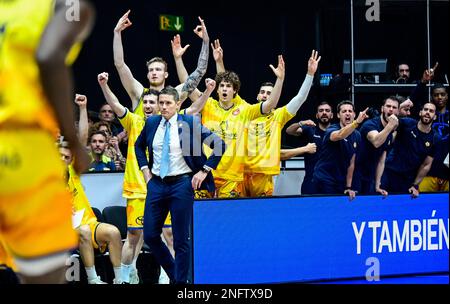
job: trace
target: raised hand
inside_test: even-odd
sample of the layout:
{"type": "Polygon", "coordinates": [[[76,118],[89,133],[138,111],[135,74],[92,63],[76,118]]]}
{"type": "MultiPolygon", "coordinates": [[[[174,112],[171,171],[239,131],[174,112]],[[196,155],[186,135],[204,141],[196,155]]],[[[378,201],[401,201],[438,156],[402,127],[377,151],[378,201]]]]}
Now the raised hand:
{"type": "Polygon", "coordinates": [[[318,66],[319,63],[321,59],[321,56],[318,56],[318,51],[312,50],[311,56],[308,61],[308,70],[307,74],[312,76],[316,73],[318,66]]]}
{"type": "Polygon", "coordinates": [[[399,123],[398,119],[396,115],[392,114],[392,115],[388,117],[388,126],[389,124],[392,130],[393,130],[397,127],[399,123]]]}
{"type": "Polygon", "coordinates": [[[88,106],[87,105],[87,97],[85,95],[77,94],[76,93],[74,102],[81,108],[88,106]]]}
{"type": "Polygon", "coordinates": [[[109,78],[109,74],[105,72],[98,74],[98,81],[101,86],[107,84],[109,78]]]}
{"type": "Polygon", "coordinates": [[[433,79],[435,71],[438,66],[438,62],[437,61],[433,68],[427,69],[424,72],[422,76],[422,83],[425,83],[431,81],[433,79]]]}
{"type": "Polygon", "coordinates": [[[205,81],[207,91],[212,92],[213,92],[216,86],[216,81],[210,78],[206,78],[205,81]]]}
{"type": "Polygon", "coordinates": [[[274,66],[270,64],[271,65],[269,65],[272,70],[276,76],[277,78],[284,79],[285,75],[285,63],[283,59],[282,55],[278,55],[278,64],[277,68],[274,68],[274,66]]]}
{"type": "Polygon", "coordinates": [[[180,58],[181,58],[187,49],[190,45],[188,44],[184,47],[181,46],[181,38],[179,34],[178,34],[174,36],[173,40],[171,40],[172,52],[175,59],[180,58]]]}
{"type": "Polygon", "coordinates": [[[132,25],[132,23],[129,19],[128,16],[131,10],[128,10],[118,21],[114,29],[115,32],[120,32],[132,25]]]}
{"type": "Polygon", "coordinates": [[[364,111],[360,112],[356,120],[357,123],[360,124],[367,118],[368,118],[368,115],[365,113],[367,112],[369,108],[367,107],[364,111]]]}
{"type": "Polygon", "coordinates": [[[306,152],[312,154],[316,153],[317,149],[317,147],[315,143],[308,143],[306,146],[306,152]]]}
{"type": "Polygon", "coordinates": [[[212,42],[211,45],[213,52],[213,57],[216,62],[219,61],[223,61],[223,49],[221,48],[219,39],[217,39],[214,41],[214,45],[212,42]]]}
{"type": "Polygon", "coordinates": [[[209,38],[204,21],[201,17],[198,17],[199,21],[200,21],[200,25],[197,25],[195,29],[194,28],[194,33],[204,40],[205,41],[209,41],[209,38]]]}

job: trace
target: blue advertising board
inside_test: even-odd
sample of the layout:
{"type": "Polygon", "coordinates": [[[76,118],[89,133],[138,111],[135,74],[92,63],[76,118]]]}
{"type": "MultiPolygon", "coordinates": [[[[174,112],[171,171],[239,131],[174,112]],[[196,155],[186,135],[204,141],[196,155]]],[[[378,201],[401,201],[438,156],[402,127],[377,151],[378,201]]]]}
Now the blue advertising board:
{"type": "Polygon", "coordinates": [[[380,196],[358,196],[353,202],[342,196],[312,197],[282,197],[229,200],[202,200],[194,202],[193,244],[194,248],[193,271],[195,284],[221,284],[304,282],[312,281],[357,278],[374,280],[378,277],[411,275],[449,272],[449,193],[433,194],[421,194],[419,198],[413,199],[408,195],[391,195],[384,199],[380,196]]]}

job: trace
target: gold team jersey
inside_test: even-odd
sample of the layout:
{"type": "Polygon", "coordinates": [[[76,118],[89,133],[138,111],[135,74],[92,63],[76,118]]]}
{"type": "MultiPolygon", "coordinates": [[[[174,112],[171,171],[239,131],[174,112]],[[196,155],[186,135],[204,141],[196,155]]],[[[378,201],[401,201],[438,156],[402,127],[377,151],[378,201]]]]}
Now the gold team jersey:
{"type": "MultiPolygon", "coordinates": [[[[8,1],[0,1],[0,126],[13,126],[38,127],[56,134],[57,126],[53,110],[48,103],[40,81],[39,69],[35,59],[35,55],[43,32],[54,11],[54,0],[12,0],[8,1]]],[[[77,43],[71,50],[66,59],[66,63],[73,63],[82,45],[77,43]]]]}
{"type": "Polygon", "coordinates": [[[245,172],[263,173],[269,175],[278,175],[280,171],[280,159],[281,131],[286,123],[296,115],[289,113],[285,106],[274,110],[273,110],[268,114],[251,121],[248,129],[247,152],[247,159],[245,163],[245,172]]]}
{"type": "MultiPolygon", "coordinates": [[[[127,109],[124,117],[118,119],[128,134],[128,140],[127,157],[124,176],[123,189],[123,197],[133,199],[140,198],[145,200],[147,189],[143,174],[140,169],[135,154],[135,143],[145,124],[144,117],[136,113],[132,113],[127,109]]],[[[138,109],[143,107],[141,105],[138,109]]]]}
{"type": "MultiPolygon", "coordinates": [[[[243,181],[244,165],[246,158],[245,142],[247,138],[246,131],[250,122],[258,117],[262,116],[261,109],[261,104],[250,105],[238,95],[233,100],[234,106],[227,110],[223,109],[220,105],[218,101],[212,98],[208,99],[201,113],[202,117],[202,124],[222,138],[226,144],[227,148],[216,170],[212,170],[215,178],[219,178],[231,181],[243,181]]],[[[205,149],[205,154],[209,156],[211,153],[211,149],[205,149]]]]}
{"type": "Polygon", "coordinates": [[[17,0],[13,1],[0,1],[0,128],[4,125],[37,126],[56,133],[57,126],[52,108],[48,105],[40,82],[39,71],[35,58],[35,54],[43,32],[53,12],[54,6],[54,1],[48,0],[17,0]]]}
{"type": "Polygon", "coordinates": [[[76,173],[71,164],[68,167],[69,178],[68,181],[68,188],[72,195],[72,202],[73,210],[76,212],[80,211],[84,209],[83,217],[80,225],[87,225],[92,224],[97,222],[97,219],[93,210],[92,209],[87,197],[85,193],[79,177],[76,173]]]}

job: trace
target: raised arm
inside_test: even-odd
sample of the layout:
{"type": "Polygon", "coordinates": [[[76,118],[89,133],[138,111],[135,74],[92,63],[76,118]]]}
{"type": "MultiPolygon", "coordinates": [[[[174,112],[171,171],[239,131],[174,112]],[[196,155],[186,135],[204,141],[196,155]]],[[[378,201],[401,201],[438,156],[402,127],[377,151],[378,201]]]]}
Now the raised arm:
{"type": "Polygon", "coordinates": [[[97,78],[100,86],[102,90],[104,96],[107,102],[118,117],[123,117],[126,113],[126,108],[122,105],[121,105],[119,101],[115,95],[111,90],[108,84],[109,74],[105,72],[98,74],[97,78]]]}
{"type": "Polygon", "coordinates": [[[312,154],[316,153],[317,149],[317,147],[315,143],[308,143],[308,144],[302,147],[295,148],[291,149],[281,149],[280,152],[280,160],[285,160],[290,159],[293,157],[307,153],[312,154]]]}
{"type": "Polygon", "coordinates": [[[293,123],[286,129],[286,133],[290,135],[296,136],[300,136],[302,135],[303,131],[302,127],[306,125],[309,126],[315,127],[317,125],[311,120],[303,120],[305,121],[301,121],[293,123]]]}
{"type": "Polygon", "coordinates": [[[84,95],[77,94],[76,93],[74,102],[78,105],[79,109],[79,114],[78,135],[79,139],[82,145],[87,146],[89,129],[88,119],[87,106],[87,97],[84,95]]]}
{"type": "Polygon", "coordinates": [[[113,48],[114,63],[119,75],[122,84],[126,90],[132,102],[132,106],[133,110],[137,107],[141,94],[144,88],[142,84],[134,78],[133,74],[129,68],[125,63],[124,58],[124,54],[122,41],[121,32],[127,28],[132,25],[132,24],[128,17],[130,10],[128,10],[119,20],[115,28],[114,29],[113,48]]]}
{"type": "Polygon", "coordinates": [[[379,132],[375,130],[371,131],[367,134],[367,138],[372,144],[375,148],[378,148],[383,145],[390,133],[393,132],[398,125],[398,119],[396,115],[392,115],[388,118],[388,122],[381,132],[379,132]]]}
{"type": "Polygon", "coordinates": [[[207,78],[205,81],[206,87],[205,91],[203,93],[190,107],[186,109],[186,114],[191,115],[195,115],[201,112],[207,100],[216,87],[216,83],[214,79],[207,78]]]}
{"type": "Polygon", "coordinates": [[[312,49],[312,53],[308,61],[308,65],[307,74],[299,91],[295,97],[287,104],[287,109],[291,114],[295,115],[299,109],[306,100],[313,82],[314,75],[317,71],[318,65],[321,59],[321,56],[318,56],[318,52],[312,49]]]}
{"type": "Polygon", "coordinates": [[[221,48],[219,39],[216,39],[211,45],[213,52],[213,57],[215,61],[216,65],[216,73],[222,73],[226,71],[225,68],[223,58],[223,49],[221,48]]]}
{"type": "Polygon", "coordinates": [[[276,107],[280,97],[283,84],[285,75],[285,64],[282,55],[278,55],[278,64],[277,68],[274,68],[273,65],[269,65],[272,70],[276,76],[277,78],[273,89],[272,92],[267,100],[262,103],[262,112],[266,114],[276,107]]]}
{"type": "Polygon", "coordinates": [[[55,13],[47,26],[43,35],[36,53],[36,58],[38,65],[44,91],[50,104],[54,110],[61,133],[69,143],[75,159],[74,168],[77,173],[82,173],[87,169],[89,161],[85,148],[80,142],[77,136],[74,126],[74,118],[72,98],[73,98],[73,83],[71,71],[65,64],[66,57],[74,43],[84,40],[91,31],[95,15],[94,9],[92,5],[86,1],[80,1],[79,6],[80,18],[78,22],[69,22],[66,17],[66,11],[67,7],[63,1],[56,1],[55,13]]]}
{"type": "MultiPolygon", "coordinates": [[[[197,67],[194,72],[190,74],[184,83],[181,88],[180,99],[182,100],[186,98],[196,89],[202,78],[205,74],[207,69],[209,53],[209,38],[204,20],[199,17],[200,24],[193,30],[202,40],[202,46],[200,54],[198,60],[197,67]]],[[[195,102],[197,96],[191,96],[195,102]]]]}
{"type": "Polygon", "coordinates": [[[364,111],[360,112],[356,120],[355,120],[351,123],[337,131],[333,131],[330,135],[330,140],[333,141],[338,141],[347,138],[358,126],[360,124],[368,117],[366,113],[368,109],[367,107],[364,111]]]}

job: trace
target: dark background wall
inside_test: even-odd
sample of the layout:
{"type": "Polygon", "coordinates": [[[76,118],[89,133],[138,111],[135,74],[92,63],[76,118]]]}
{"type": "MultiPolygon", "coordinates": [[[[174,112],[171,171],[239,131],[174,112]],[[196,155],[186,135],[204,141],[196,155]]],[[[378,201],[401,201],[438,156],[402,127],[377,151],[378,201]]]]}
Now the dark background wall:
{"type": "MultiPolygon", "coordinates": [[[[343,60],[350,58],[350,0],[291,1],[283,0],[267,2],[249,3],[234,0],[198,1],[145,1],[139,0],[117,1],[96,0],[97,12],[96,24],[91,35],[85,43],[80,56],[74,66],[74,74],[77,92],[88,95],[90,110],[97,111],[104,100],[96,80],[97,73],[105,71],[110,73],[110,85],[124,105],[130,106],[131,102],[121,84],[113,63],[112,43],[113,31],[118,19],[130,8],[133,25],[122,33],[126,62],[137,80],[147,87],[145,62],[156,55],[165,58],[169,65],[169,76],[167,84],[178,85],[178,81],[171,52],[170,41],[176,33],[159,31],[158,16],[164,14],[184,16],[185,31],[181,33],[182,45],[191,44],[184,58],[187,69],[191,71],[195,68],[201,44],[200,40],[192,31],[198,23],[197,15],[205,20],[211,41],[219,38],[224,51],[225,68],[238,72],[242,83],[240,95],[249,102],[254,102],[260,83],[276,80],[268,64],[277,65],[277,54],[283,54],[286,64],[286,77],[279,105],[285,105],[297,92],[304,78],[311,49],[318,49],[322,57],[318,73],[342,74],[343,60]]],[[[354,0],[354,24],[355,58],[388,58],[389,74],[393,74],[396,62],[405,61],[410,64],[413,78],[419,79],[427,63],[426,1],[398,1],[380,0],[380,22],[368,22],[365,17],[366,9],[365,0],[354,0]]],[[[431,1],[430,15],[431,19],[431,63],[439,61],[437,76],[441,81],[448,70],[449,45],[448,40],[448,1],[431,1]]],[[[291,122],[313,117],[317,103],[325,98],[335,104],[345,98],[351,98],[348,89],[340,87],[331,90],[320,88],[317,78],[305,105],[291,122]]],[[[355,103],[358,111],[367,104],[377,106],[389,92],[367,93],[355,94],[355,103]]],[[[206,77],[214,78],[215,74],[214,61],[211,54],[206,77]]],[[[301,145],[295,138],[285,135],[283,145],[296,146],[301,145]]],[[[199,89],[204,89],[203,80],[199,89]]]]}

